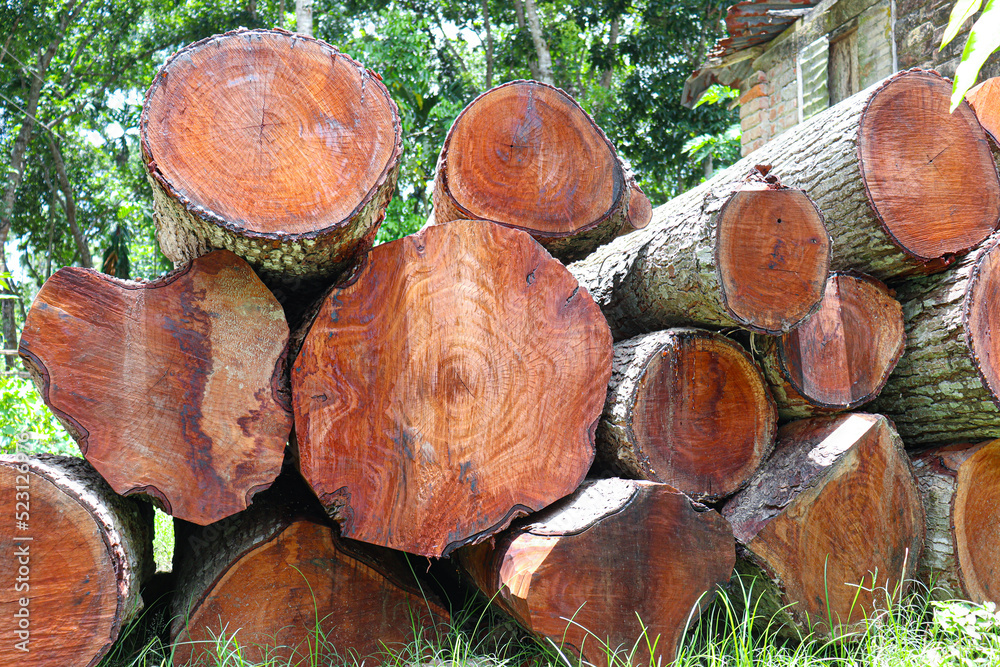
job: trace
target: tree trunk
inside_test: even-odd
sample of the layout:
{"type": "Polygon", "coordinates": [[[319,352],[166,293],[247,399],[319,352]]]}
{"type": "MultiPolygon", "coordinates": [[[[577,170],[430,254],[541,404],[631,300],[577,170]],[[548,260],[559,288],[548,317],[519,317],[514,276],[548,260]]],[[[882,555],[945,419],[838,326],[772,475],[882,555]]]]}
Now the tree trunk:
{"type": "Polygon", "coordinates": [[[770,630],[784,637],[799,639],[810,635],[822,641],[864,631],[867,623],[905,592],[914,573],[924,537],[920,497],[901,442],[885,416],[853,413],[790,423],[780,429],[774,455],[744,489],[725,505],[722,515],[730,521],[738,546],[737,572],[747,579],[744,589],[752,592],[751,607],[760,623],[774,623],[770,630]]]}
{"type": "Polygon", "coordinates": [[[440,154],[434,190],[434,217],[437,224],[459,219],[484,219],[528,232],[555,256],[565,261],[584,256],[598,246],[613,239],[623,227],[643,227],[649,222],[650,204],[608,139],[587,113],[562,90],[530,81],[516,81],[499,86],[477,97],[457,117],[448,134],[440,154]]]}
{"type": "Polygon", "coordinates": [[[313,37],[313,0],[295,0],[296,28],[296,32],[307,37],[313,37]]]}
{"type": "Polygon", "coordinates": [[[597,432],[598,454],[612,469],[625,476],[670,484],[689,496],[702,501],[716,501],[739,490],[772,451],[778,414],[759,370],[743,348],[722,335],[695,329],[673,329],[636,337],[615,345],[612,376],[602,419],[597,432]]]}
{"type": "Polygon", "coordinates": [[[917,572],[918,579],[928,585],[932,596],[940,600],[966,599],[978,604],[986,602],[1000,603],[1000,574],[996,570],[995,564],[1000,556],[1000,545],[994,538],[995,509],[1000,491],[1000,440],[975,444],[962,444],[931,448],[913,455],[912,465],[924,503],[927,539],[917,572]]]}
{"type": "MultiPolygon", "coordinates": [[[[609,49],[614,56],[614,54],[617,44],[619,29],[620,17],[616,15],[611,20],[609,28],[609,49]]],[[[613,62],[604,69],[600,83],[601,87],[606,89],[610,89],[613,78],[614,67],[613,62]]],[[[711,173],[709,168],[707,175],[711,173]]]]}
{"type": "Polygon", "coordinates": [[[542,33],[542,28],[534,0],[523,0],[524,10],[527,24],[537,56],[538,64],[538,81],[550,85],[555,85],[552,69],[551,58],[548,46],[542,33]]]}
{"type": "Polygon", "coordinates": [[[1000,239],[994,239],[976,254],[964,258],[953,270],[943,274],[915,279],[899,284],[897,297],[902,304],[906,329],[907,349],[879,396],[868,407],[891,418],[908,446],[949,442],[973,442],[1000,437],[1000,409],[996,406],[1000,389],[1000,357],[998,353],[1000,322],[995,296],[1000,288],[1000,239]]]}
{"type": "MultiPolygon", "coordinates": [[[[986,238],[1000,220],[1000,184],[985,137],[969,107],[963,103],[954,115],[948,113],[951,83],[932,73],[913,71],[898,74],[796,126],[705,183],[656,209],[650,227],[609,244],[570,268],[607,314],[616,339],[696,320],[683,311],[700,307],[700,301],[676,312],[668,306],[675,296],[703,293],[700,283],[717,284],[712,258],[710,215],[755,165],[771,165],[785,185],[802,188],[822,212],[833,243],[833,270],[855,269],[886,281],[909,274],[939,270],[986,238]],[[693,256],[697,256],[699,272],[692,271],[693,256]],[[894,112],[893,101],[904,111],[894,112]]],[[[703,323],[731,327],[732,317],[720,320],[717,315],[703,323]]],[[[778,254],[790,249],[771,246],[778,254]]]]}
{"type": "Polygon", "coordinates": [[[819,311],[798,328],[779,338],[759,337],[754,342],[758,359],[777,405],[780,418],[784,420],[800,419],[854,408],[873,400],[881,391],[904,351],[905,339],[902,307],[885,285],[878,280],[859,274],[836,272],[831,274],[819,311]]]}
{"type": "Polygon", "coordinates": [[[280,31],[235,31],[189,45],[166,62],[148,92],[140,126],[144,159],[153,190],[158,239],[166,257],[181,263],[215,248],[227,248],[250,262],[266,281],[286,285],[332,278],[347,269],[370,248],[392,194],[400,166],[401,128],[397,108],[377,76],[323,42],[280,31]]]}
{"type": "MultiPolygon", "coordinates": [[[[519,32],[527,30],[524,13],[524,9],[522,0],[513,0],[518,28],[519,32]]],[[[541,76],[537,59],[528,59],[527,64],[533,80],[540,80],[541,76]]]]}
{"type": "Polygon", "coordinates": [[[966,94],[966,99],[975,113],[978,120],[986,133],[991,140],[995,149],[1000,150],[1000,77],[994,77],[976,86],[966,94]]]}
{"type": "Polygon", "coordinates": [[[117,496],[87,463],[79,459],[48,456],[0,455],[0,482],[6,491],[0,504],[10,525],[0,532],[0,550],[4,554],[0,570],[6,584],[0,594],[0,605],[4,610],[4,640],[0,646],[0,664],[29,664],[35,667],[82,667],[98,664],[125,628],[144,608],[139,588],[152,573],[152,512],[132,500],[117,496]]]}
{"type": "Polygon", "coordinates": [[[179,582],[173,605],[172,638],[176,643],[175,666],[217,656],[215,636],[239,643],[244,661],[255,664],[267,660],[296,665],[349,657],[360,662],[376,659],[415,640],[414,632],[433,630],[438,623],[447,623],[448,615],[438,601],[419,584],[405,554],[341,539],[323,520],[314,500],[306,504],[298,497],[309,493],[301,484],[280,483],[260,495],[248,510],[203,529],[178,522],[175,570],[179,582]]]}
{"type": "Polygon", "coordinates": [[[779,186],[765,168],[744,171],[742,180],[731,179],[710,190],[700,187],[656,209],[650,226],[606,245],[568,268],[601,306],[617,341],[651,330],[687,324],[715,327],[740,326],[766,334],[781,334],[797,326],[819,307],[828,273],[831,246],[821,216],[804,192],[779,186]]]}
{"type": "Polygon", "coordinates": [[[375,248],[354,283],[335,289],[324,301],[291,372],[301,472],[332,516],[341,522],[343,536],[427,556],[443,556],[464,544],[488,538],[520,515],[540,509],[578,488],[594,457],[594,430],[603,405],[611,369],[612,341],[602,314],[568,272],[525,233],[480,221],[455,221],[375,248]]]}
{"type": "Polygon", "coordinates": [[[37,297],[25,324],[19,353],[45,401],[77,441],[84,455],[118,493],[149,495],[170,514],[204,525],[246,508],[253,494],[269,485],[278,474],[291,425],[285,362],[288,328],[279,304],[245,262],[228,252],[218,250],[159,280],[143,284],[119,280],[89,269],[63,268],[47,281],[37,297]]]}
{"type": "Polygon", "coordinates": [[[62,204],[80,259],[80,265],[85,268],[93,268],[92,258],[87,240],[78,223],[76,213],[76,206],[72,188],[68,178],[60,149],[54,139],[49,134],[48,141],[55,168],[59,188],[63,195],[62,204]]]}
{"type": "Polygon", "coordinates": [[[735,561],[732,533],[726,522],[714,511],[696,503],[668,485],[617,479],[588,480],[576,493],[534,517],[533,522],[507,531],[491,546],[488,542],[459,551],[460,561],[482,592],[533,634],[596,665],[672,663],[685,630],[710,603],[718,587],[727,584],[735,561]]]}
{"type": "Polygon", "coordinates": [[[485,54],[486,62],[485,85],[486,89],[493,88],[494,48],[494,44],[490,21],[488,0],[481,0],[481,7],[483,12],[484,26],[486,33],[486,50],[485,54]]]}

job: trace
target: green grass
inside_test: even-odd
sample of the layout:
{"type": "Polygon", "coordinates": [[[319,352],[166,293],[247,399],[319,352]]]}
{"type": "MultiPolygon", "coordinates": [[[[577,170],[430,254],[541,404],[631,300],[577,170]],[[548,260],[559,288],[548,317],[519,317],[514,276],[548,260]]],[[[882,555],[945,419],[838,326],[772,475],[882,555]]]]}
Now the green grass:
{"type": "MultiPolygon", "coordinates": [[[[810,639],[794,643],[779,640],[769,619],[756,618],[743,590],[717,596],[701,619],[694,623],[679,651],[675,667],[991,667],[1000,664],[1000,615],[992,605],[978,606],[963,602],[929,602],[924,594],[911,594],[867,624],[866,630],[848,641],[827,642],[810,639]]],[[[314,631],[307,660],[296,663],[313,667],[426,665],[436,667],[582,667],[586,664],[553,642],[538,643],[478,601],[457,614],[451,625],[437,636],[419,632],[414,641],[402,648],[388,648],[379,659],[361,660],[353,656],[338,656],[332,639],[314,631]]],[[[136,635],[161,629],[166,619],[162,616],[151,624],[148,618],[130,627],[125,641],[101,663],[101,667],[164,667],[170,664],[171,649],[157,633],[144,640],[136,635]]],[[[200,667],[290,667],[289,661],[275,658],[256,664],[246,660],[237,637],[219,637],[210,648],[214,659],[197,663],[200,667]]],[[[635,664],[631,657],[643,654],[642,645],[655,646],[656,638],[642,635],[631,648],[605,652],[611,667],[667,667],[667,661],[652,665],[635,664]]]]}

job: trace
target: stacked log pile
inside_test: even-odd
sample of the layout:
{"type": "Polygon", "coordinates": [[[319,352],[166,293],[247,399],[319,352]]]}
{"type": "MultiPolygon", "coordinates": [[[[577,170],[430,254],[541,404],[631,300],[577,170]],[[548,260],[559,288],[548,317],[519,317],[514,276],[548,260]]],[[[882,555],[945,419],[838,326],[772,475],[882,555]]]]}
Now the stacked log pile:
{"type": "MultiPolygon", "coordinates": [[[[968,492],[970,483],[992,485],[995,446],[938,450],[917,460],[918,484],[903,445],[1000,437],[1000,354],[992,340],[996,241],[969,255],[1000,223],[1000,181],[985,134],[968,104],[949,116],[950,83],[932,72],[904,72],[833,107],[690,192],[653,210],[605,135],[565,92],[534,82],[511,82],[481,95],[457,118],[439,157],[433,224],[411,237],[370,248],[391,194],[401,150],[398,114],[378,76],[322,42],[278,31],[237,31],[192,44],[167,61],[148,92],[141,131],[161,245],[179,269],[153,283],[126,283],[80,269],[62,269],[45,285],[27,319],[20,351],[44,398],[80,444],[88,474],[103,476],[115,491],[75,508],[80,491],[44,487],[53,520],[136,505],[116,494],[148,499],[176,517],[175,665],[204,655],[219,631],[240,636],[249,657],[304,661],[318,631],[340,651],[378,664],[384,650],[448,622],[447,607],[424,587],[407,557],[453,558],[474,586],[529,632],[593,663],[672,661],[687,629],[736,571],[757,610],[772,615],[786,637],[849,638],[906,588],[914,574],[949,570],[954,589],[975,599],[992,599],[982,510],[991,500],[968,492]]],[[[139,519],[102,520],[109,537],[80,536],[97,563],[103,544],[118,545],[108,576],[85,562],[54,583],[51,599],[67,603],[82,567],[113,590],[85,649],[35,664],[92,665],[131,616],[147,536],[119,527],[139,519]]]]}

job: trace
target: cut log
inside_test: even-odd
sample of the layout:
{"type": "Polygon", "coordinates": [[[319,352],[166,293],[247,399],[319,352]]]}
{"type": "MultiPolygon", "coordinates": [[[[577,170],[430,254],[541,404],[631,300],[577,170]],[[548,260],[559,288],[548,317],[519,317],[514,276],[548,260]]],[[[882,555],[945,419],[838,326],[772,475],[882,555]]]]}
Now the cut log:
{"type": "Polygon", "coordinates": [[[917,573],[919,580],[928,585],[932,596],[941,600],[966,599],[978,604],[986,602],[1000,603],[1000,574],[995,566],[1000,556],[1000,544],[995,538],[995,509],[1000,499],[1000,439],[976,444],[962,444],[931,448],[915,454],[912,459],[913,470],[924,502],[927,538],[917,573]]]}
{"type": "MultiPolygon", "coordinates": [[[[655,209],[649,227],[612,242],[570,268],[603,309],[617,339],[696,320],[695,315],[704,298],[692,300],[687,294],[703,295],[705,283],[717,284],[711,217],[754,165],[770,164],[786,186],[802,188],[821,210],[834,243],[833,270],[853,269],[887,281],[906,275],[943,269],[954,258],[981,243],[1000,222],[1000,183],[985,135],[966,103],[953,114],[949,114],[951,83],[931,72],[911,71],[897,75],[834,106],[786,132],[705,183],[655,209]]],[[[791,262],[801,251],[800,243],[815,235],[794,233],[782,246],[773,224],[753,234],[734,235],[737,252],[745,239],[751,240],[742,252],[763,251],[762,260],[774,249],[778,257],[791,262]]],[[[755,288],[756,283],[771,284],[778,272],[764,263],[760,271],[735,273],[755,288]]],[[[773,291],[788,300],[790,286],[778,290],[777,282],[773,291]]],[[[705,324],[728,325],[714,317],[705,324]]]]}
{"type": "Polygon", "coordinates": [[[780,636],[798,639],[811,635],[818,639],[841,638],[862,630],[906,590],[915,571],[924,537],[923,515],[919,493],[900,440],[885,416],[854,413],[794,422],[780,428],[774,455],[746,487],[724,506],[723,514],[730,522],[738,544],[738,573],[747,578],[745,588],[752,591],[750,603],[760,624],[770,623],[780,636]]]}
{"type": "Polygon", "coordinates": [[[531,523],[505,532],[492,547],[486,543],[460,550],[460,560],[480,590],[530,632],[599,666],[626,664],[671,664],[685,631],[711,602],[717,588],[728,583],[736,557],[731,529],[718,513],[694,502],[669,485],[617,479],[588,480],[575,494],[535,516],[531,523]]]}
{"type": "Polygon", "coordinates": [[[765,166],[743,171],[743,179],[725,181],[721,190],[681,196],[656,209],[653,223],[647,228],[621,238],[569,267],[581,284],[590,290],[606,315],[616,340],[671,326],[693,324],[714,327],[740,326],[766,334],[780,334],[795,327],[816,310],[822,297],[830,260],[830,243],[820,213],[803,192],[780,186],[765,166]]]}
{"type": "Polygon", "coordinates": [[[884,386],[905,348],[905,338],[902,308],[883,283],[865,275],[838,272],[831,274],[819,311],[798,328],[779,338],[757,337],[754,346],[782,420],[792,420],[855,408],[875,398],[884,386]]]}
{"type": "Polygon", "coordinates": [[[4,618],[4,640],[0,645],[0,664],[40,667],[90,667],[99,663],[118,638],[122,630],[144,608],[139,588],[153,573],[152,538],[152,512],[150,506],[116,495],[87,462],[79,459],[49,456],[0,455],[0,482],[4,491],[0,504],[8,525],[0,534],[0,572],[5,582],[0,597],[4,618]]]}
{"type": "Polygon", "coordinates": [[[200,40],[173,55],[160,70],[147,93],[140,125],[143,158],[153,193],[157,238],[166,257],[182,263],[216,248],[226,248],[245,258],[270,283],[285,284],[329,278],[346,270],[371,246],[393,191],[400,166],[401,128],[397,108],[378,76],[322,41],[277,30],[241,30],[200,40]]]}
{"type": "Polygon", "coordinates": [[[1000,150],[1000,77],[994,77],[972,88],[966,95],[966,100],[971,106],[984,130],[992,141],[994,148],[1000,150]]]}
{"type": "Polygon", "coordinates": [[[598,454],[605,464],[623,476],[670,484],[689,496],[701,501],[714,501],[731,495],[741,488],[772,450],[777,427],[777,411],[756,365],[740,345],[719,334],[696,329],[673,329],[640,336],[616,344],[607,401],[597,433],[598,454]]]}
{"type": "Polygon", "coordinates": [[[286,362],[288,330],[281,307],[247,263],[224,249],[199,258],[183,268],[147,284],[120,280],[92,270],[71,267],[58,270],[42,287],[27,317],[19,351],[44,400],[77,441],[84,456],[120,495],[144,494],[174,516],[204,525],[244,509],[254,493],[270,485],[280,470],[291,425],[286,362]]]}
{"type": "Polygon", "coordinates": [[[343,536],[428,556],[444,556],[458,546],[486,538],[507,526],[513,518],[539,509],[574,491],[582,481],[594,458],[594,436],[611,370],[612,345],[607,326],[598,308],[565,268],[525,233],[483,221],[455,221],[375,248],[354,283],[335,289],[324,302],[292,370],[293,401],[301,471],[332,516],[342,523],[343,536]]]}
{"type": "Polygon", "coordinates": [[[416,633],[431,631],[450,617],[433,595],[421,588],[403,554],[344,540],[323,519],[321,510],[270,490],[259,496],[248,510],[211,526],[199,527],[188,524],[179,528],[175,569],[179,584],[174,603],[171,637],[175,644],[174,665],[185,665],[217,656],[218,637],[239,644],[243,659],[254,664],[271,659],[283,665],[311,665],[337,658],[380,664],[386,653],[413,643],[416,633]]]}
{"type": "Polygon", "coordinates": [[[976,254],[966,257],[951,271],[939,275],[915,278],[898,285],[897,296],[903,307],[908,347],[878,398],[867,406],[891,417],[907,446],[976,441],[1000,437],[1000,410],[997,405],[1000,388],[1000,337],[993,333],[1000,330],[1000,314],[996,306],[1000,285],[1000,253],[998,236],[976,254]]]}
{"type": "Polygon", "coordinates": [[[473,100],[457,117],[448,134],[439,158],[434,191],[434,214],[437,224],[459,219],[481,219],[527,231],[556,257],[566,261],[580,258],[617,236],[621,231],[645,227],[651,217],[651,205],[605,135],[586,112],[563,90],[535,81],[513,81],[491,89],[473,100]]]}

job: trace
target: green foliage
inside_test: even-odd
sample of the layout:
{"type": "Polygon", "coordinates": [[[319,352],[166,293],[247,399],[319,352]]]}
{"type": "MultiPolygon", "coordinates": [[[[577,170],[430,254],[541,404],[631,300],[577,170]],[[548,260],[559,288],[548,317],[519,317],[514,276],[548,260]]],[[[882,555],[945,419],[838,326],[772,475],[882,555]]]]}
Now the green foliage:
{"type": "Polygon", "coordinates": [[[7,453],[18,451],[26,453],[52,453],[73,456],[80,456],[77,445],[44,404],[31,381],[12,375],[0,375],[0,451],[7,453]]]}
{"type": "MultiPolygon", "coordinates": [[[[724,164],[731,164],[739,160],[741,149],[741,126],[739,122],[735,122],[720,133],[712,134],[702,134],[691,138],[684,144],[682,151],[697,162],[701,162],[708,158],[719,161],[724,164]]],[[[739,91],[725,86],[713,85],[705,93],[695,106],[697,108],[706,104],[720,104],[739,97],[739,91]]]]}
{"type": "MultiPolygon", "coordinates": [[[[951,111],[955,110],[964,98],[969,89],[974,85],[981,69],[990,55],[1000,50],[1000,3],[995,0],[988,0],[981,15],[975,22],[970,32],[958,67],[955,74],[951,104],[951,111]]],[[[982,0],[958,0],[953,8],[940,48],[942,49],[957,36],[965,22],[977,12],[982,4],[982,0]]]]}
{"type": "Polygon", "coordinates": [[[980,606],[964,601],[932,602],[934,628],[942,633],[948,640],[942,647],[935,647],[931,653],[937,665],[952,667],[992,666],[1000,663],[1000,616],[994,603],[988,602],[980,606]]]}

